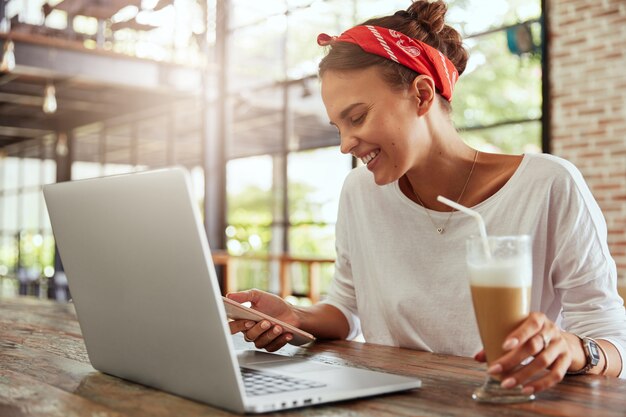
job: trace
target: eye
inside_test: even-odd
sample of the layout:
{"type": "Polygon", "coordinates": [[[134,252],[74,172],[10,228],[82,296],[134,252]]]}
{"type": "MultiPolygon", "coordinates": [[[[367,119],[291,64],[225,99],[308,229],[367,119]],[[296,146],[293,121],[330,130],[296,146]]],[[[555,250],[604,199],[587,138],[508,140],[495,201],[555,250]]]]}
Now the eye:
{"type": "Polygon", "coordinates": [[[354,125],[358,125],[362,124],[366,117],[367,113],[364,112],[356,117],[350,119],[351,124],[354,125]]]}

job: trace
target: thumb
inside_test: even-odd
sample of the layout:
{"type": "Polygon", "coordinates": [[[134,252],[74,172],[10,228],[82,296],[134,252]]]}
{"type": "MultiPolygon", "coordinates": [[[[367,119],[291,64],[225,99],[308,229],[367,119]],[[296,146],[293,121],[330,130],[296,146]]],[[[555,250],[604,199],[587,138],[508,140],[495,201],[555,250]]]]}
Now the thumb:
{"type": "Polygon", "coordinates": [[[254,289],[250,290],[242,291],[239,292],[229,293],[225,296],[228,298],[239,303],[250,302],[253,304],[258,301],[259,296],[258,295],[258,291],[254,289]]]}

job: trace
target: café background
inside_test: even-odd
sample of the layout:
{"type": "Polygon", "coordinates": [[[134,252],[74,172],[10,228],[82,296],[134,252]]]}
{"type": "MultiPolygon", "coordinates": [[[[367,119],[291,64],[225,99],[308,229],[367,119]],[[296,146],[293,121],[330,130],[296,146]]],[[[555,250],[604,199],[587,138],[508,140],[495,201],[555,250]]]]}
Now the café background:
{"type": "MultiPolygon", "coordinates": [[[[409,1],[335,0],[145,0],[98,2],[91,0],[1,0],[0,5],[0,38],[2,57],[0,68],[0,297],[27,294],[64,301],[69,295],[41,193],[42,184],[178,165],[188,167],[213,251],[228,260],[220,270],[223,286],[228,273],[230,289],[257,287],[292,296],[294,302],[309,304],[314,284],[323,295],[333,274],[334,226],[342,180],[358,162],[339,152],[337,133],[329,125],[320,97],[316,66],[323,53],[314,41],[319,31],[335,34],[371,16],[387,14],[407,6],[409,1]]],[[[461,32],[472,57],[454,95],[453,119],[466,141],[482,150],[512,153],[549,151],[578,165],[606,217],[610,249],[617,263],[619,276],[626,279],[626,72],[626,51],[626,3],[621,0],[451,0],[447,20],[461,32]]]]}

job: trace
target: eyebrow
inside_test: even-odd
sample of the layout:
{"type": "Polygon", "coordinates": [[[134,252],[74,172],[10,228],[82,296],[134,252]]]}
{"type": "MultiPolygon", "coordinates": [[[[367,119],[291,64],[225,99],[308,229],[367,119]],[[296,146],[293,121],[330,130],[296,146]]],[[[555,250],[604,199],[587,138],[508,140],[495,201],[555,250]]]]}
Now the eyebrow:
{"type": "MultiPolygon", "coordinates": [[[[350,112],[356,107],[360,105],[364,105],[366,103],[361,102],[357,102],[350,105],[340,112],[339,118],[343,120],[347,117],[350,112]]],[[[329,124],[335,126],[337,125],[331,121],[330,120],[329,124]]]]}

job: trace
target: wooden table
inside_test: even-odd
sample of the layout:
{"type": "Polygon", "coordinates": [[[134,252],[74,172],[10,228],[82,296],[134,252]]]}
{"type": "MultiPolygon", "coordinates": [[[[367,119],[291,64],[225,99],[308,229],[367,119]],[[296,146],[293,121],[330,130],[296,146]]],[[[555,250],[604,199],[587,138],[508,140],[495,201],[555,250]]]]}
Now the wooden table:
{"type": "MultiPolygon", "coordinates": [[[[0,416],[92,416],[99,417],[140,416],[228,416],[228,412],[106,375],[94,370],[90,365],[72,305],[27,298],[0,299],[0,416]]],[[[271,414],[283,417],[295,415],[312,416],[383,416],[581,416],[626,416],[626,381],[596,376],[569,377],[557,387],[539,395],[536,402],[504,406],[478,404],[471,400],[471,391],[483,381],[484,367],[471,359],[354,342],[319,342],[307,348],[287,347],[284,354],[310,356],[416,376],[424,381],[421,389],[403,393],[318,406],[271,414]]]]}

